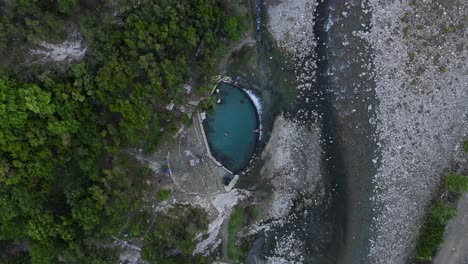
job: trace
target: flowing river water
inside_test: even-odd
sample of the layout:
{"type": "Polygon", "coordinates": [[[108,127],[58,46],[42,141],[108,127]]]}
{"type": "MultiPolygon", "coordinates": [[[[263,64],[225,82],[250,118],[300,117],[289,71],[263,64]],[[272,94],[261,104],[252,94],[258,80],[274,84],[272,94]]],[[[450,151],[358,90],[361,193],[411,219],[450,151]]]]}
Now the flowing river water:
{"type": "MultiPolygon", "coordinates": [[[[356,1],[320,0],[316,9],[314,31],[317,42],[316,52],[306,59],[316,60],[317,68],[312,74],[316,74],[312,89],[307,96],[312,100],[297,100],[293,107],[287,112],[293,119],[299,109],[316,112],[321,116],[318,120],[311,117],[307,120],[302,120],[304,124],[318,122],[322,123],[322,147],[325,153],[323,160],[325,176],[324,207],[299,207],[300,202],[296,203],[285,224],[268,231],[269,235],[259,234],[247,259],[247,263],[256,263],[257,259],[274,255],[273,248],[279,241],[275,238],[285,233],[295,232],[297,238],[301,240],[304,246],[301,255],[304,263],[368,263],[369,242],[372,238],[373,217],[377,212],[371,206],[370,198],[373,190],[372,178],[375,173],[377,152],[375,128],[371,121],[374,117],[377,102],[375,98],[373,77],[368,73],[372,70],[371,50],[363,39],[352,34],[353,32],[369,30],[370,13],[364,13],[364,2],[356,1]]],[[[257,36],[259,55],[259,77],[264,80],[269,78],[263,70],[264,65],[270,63],[265,56],[269,48],[263,40],[261,13],[266,7],[259,1],[254,1],[253,8],[257,16],[257,36]]]]}
{"type": "Polygon", "coordinates": [[[345,217],[343,223],[344,239],[338,259],[338,263],[369,263],[368,256],[373,225],[372,220],[376,213],[376,208],[372,208],[370,201],[374,187],[372,183],[372,179],[376,172],[377,142],[375,125],[370,121],[374,119],[377,104],[373,77],[370,73],[373,67],[371,57],[372,51],[365,40],[357,36],[353,36],[353,32],[366,31],[370,30],[370,24],[371,14],[362,10],[366,10],[365,1],[350,1],[328,0],[327,7],[329,11],[328,20],[334,24],[327,33],[326,44],[327,68],[329,88],[328,95],[332,112],[331,119],[335,121],[333,128],[336,132],[336,148],[340,155],[343,169],[342,182],[344,186],[342,200],[345,206],[345,217]]]}

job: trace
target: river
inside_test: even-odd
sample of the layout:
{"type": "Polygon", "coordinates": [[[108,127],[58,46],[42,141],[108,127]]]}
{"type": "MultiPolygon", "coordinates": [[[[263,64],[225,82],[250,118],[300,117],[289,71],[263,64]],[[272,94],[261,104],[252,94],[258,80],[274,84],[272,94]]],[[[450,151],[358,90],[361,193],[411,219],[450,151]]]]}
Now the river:
{"type": "MultiPolygon", "coordinates": [[[[264,233],[259,234],[247,262],[255,263],[253,259],[275,255],[274,247],[279,241],[278,237],[294,233],[296,239],[302,240],[301,259],[304,263],[368,263],[369,242],[372,237],[373,217],[376,213],[369,200],[373,191],[372,178],[375,173],[377,152],[375,127],[370,120],[374,119],[377,101],[374,90],[375,86],[372,76],[368,74],[372,68],[369,46],[361,37],[353,36],[352,32],[369,30],[370,13],[365,14],[360,2],[331,0],[319,1],[315,13],[314,34],[317,40],[315,54],[306,55],[306,60],[313,60],[318,65],[316,70],[304,69],[315,78],[310,78],[313,88],[300,99],[296,100],[286,111],[289,118],[301,119],[304,124],[320,122],[322,129],[322,147],[325,153],[323,160],[325,179],[324,185],[326,190],[321,206],[303,207],[300,200],[307,197],[299,197],[287,218],[287,222],[264,233]],[[318,118],[297,114],[302,111],[318,112],[318,118]]],[[[270,49],[264,41],[259,11],[269,7],[257,4],[255,10],[257,14],[257,27],[260,65],[271,63],[265,56],[265,51],[270,49]]]]}

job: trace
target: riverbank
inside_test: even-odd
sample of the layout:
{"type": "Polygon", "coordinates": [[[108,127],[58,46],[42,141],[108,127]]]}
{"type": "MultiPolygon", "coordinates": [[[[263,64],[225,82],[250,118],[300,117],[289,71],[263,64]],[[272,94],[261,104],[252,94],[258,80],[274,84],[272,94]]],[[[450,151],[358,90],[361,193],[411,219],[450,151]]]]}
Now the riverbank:
{"type": "MultiPolygon", "coordinates": [[[[319,11],[331,13],[321,30],[329,33],[329,41],[321,39],[318,44],[325,46],[325,54],[315,54],[317,42],[322,37],[311,31],[317,21],[316,2],[294,1],[267,1],[268,29],[280,48],[293,58],[298,82],[297,91],[296,110],[291,116],[302,116],[301,123],[323,121],[323,112],[313,110],[314,98],[323,97],[331,102],[331,114],[328,120],[335,120],[336,142],[321,141],[327,147],[335,143],[342,159],[346,205],[345,212],[344,227],[345,245],[338,245],[341,249],[339,258],[329,261],[343,263],[404,263],[414,251],[414,244],[425,208],[433,193],[441,172],[448,164],[453,156],[453,149],[467,129],[467,86],[466,49],[463,45],[464,27],[462,22],[466,15],[461,11],[466,9],[466,4],[459,0],[449,4],[443,1],[433,1],[429,4],[391,1],[387,2],[369,1],[369,5],[331,1],[324,1],[331,8],[319,11]],[[324,93],[314,91],[317,73],[324,70],[329,84],[324,93]],[[325,65],[319,60],[327,60],[325,65]]],[[[331,163],[339,174],[339,157],[326,157],[337,159],[331,163]]],[[[301,248],[294,239],[296,248],[301,248]]]]}
{"type": "MultiPolygon", "coordinates": [[[[460,263],[468,262],[468,194],[464,193],[456,202],[457,214],[448,224],[445,229],[443,241],[433,259],[433,264],[460,263]]],[[[463,146],[458,147],[456,157],[452,164],[451,169],[467,177],[468,173],[468,152],[463,146]]]]}
{"type": "Polygon", "coordinates": [[[449,223],[446,228],[446,234],[444,238],[444,242],[441,246],[434,260],[433,264],[461,263],[466,263],[468,260],[468,233],[466,232],[466,228],[468,225],[468,194],[464,194],[459,200],[457,204],[457,215],[449,223]]]}
{"type": "Polygon", "coordinates": [[[467,131],[467,104],[468,98],[467,49],[463,47],[466,41],[464,24],[467,6],[466,1],[434,1],[424,3],[416,1],[396,1],[384,2],[373,0],[369,1],[372,14],[372,27],[369,34],[356,31],[370,41],[374,50],[373,60],[375,65],[376,93],[380,103],[378,107],[376,123],[380,138],[378,144],[382,157],[377,161],[378,171],[374,178],[375,190],[372,199],[375,208],[382,210],[376,218],[375,237],[371,244],[370,257],[371,263],[385,263],[394,264],[405,263],[414,252],[415,242],[424,214],[424,209],[431,198],[439,181],[442,170],[448,166],[454,155],[453,149],[467,131]]]}

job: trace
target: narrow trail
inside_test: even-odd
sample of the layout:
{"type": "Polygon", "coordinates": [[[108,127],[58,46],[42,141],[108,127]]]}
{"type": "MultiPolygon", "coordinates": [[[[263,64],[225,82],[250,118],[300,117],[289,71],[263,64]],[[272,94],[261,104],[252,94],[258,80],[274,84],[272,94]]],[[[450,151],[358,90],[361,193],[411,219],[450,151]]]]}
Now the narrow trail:
{"type": "Polygon", "coordinates": [[[256,45],[257,41],[253,36],[253,31],[248,31],[250,32],[245,33],[245,37],[238,42],[234,43],[228,47],[228,50],[225,55],[221,60],[219,64],[219,71],[221,76],[225,76],[227,72],[227,68],[229,60],[233,53],[241,49],[245,46],[252,46],[256,45]]]}

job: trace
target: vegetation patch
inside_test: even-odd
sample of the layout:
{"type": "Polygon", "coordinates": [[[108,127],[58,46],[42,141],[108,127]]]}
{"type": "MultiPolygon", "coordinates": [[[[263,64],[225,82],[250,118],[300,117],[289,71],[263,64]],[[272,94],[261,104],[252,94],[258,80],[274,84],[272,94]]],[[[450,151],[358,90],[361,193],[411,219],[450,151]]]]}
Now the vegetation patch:
{"type": "Polygon", "coordinates": [[[228,256],[230,260],[236,263],[243,263],[246,254],[249,248],[249,244],[245,241],[241,241],[238,236],[242,229],[244,227],[251,224],[258,217],[259,213],[257,207],[250,205],[245,207],[236,206],[233,211],[230,218],[228,226],[228,256]]]}
{"type": "MultiPolygon", "coordinates": [[[[80,33],[87,48],[85,59],[77,64],[54,64],[28,65],[25,58],[16,58],[22,63],[9,63],[15,60],[1,58],[0,87],[0,262],[7,263],[14,259],[29,259],[25,263],[117,263],[119,251],[113,238],[121,234],[142,235],[148,222],[146,216],[139,213],[145,206],[143,200],[146,182],[152,171],[123,150],[130,148],[141,148],[148,152],[152,151],[184,122],[182,114],[167,110],[166,105],[172,102],[180,106],[187,102],[183,84],[193,77],[198,84],[207,85],[216,67],[214,57],[226,44],[227,35],[222,29],[226,19],[220,1],[149,1],[93,1],[61,0],[55,1],[5,0],[0,15],[0,53],[14,57],[42,42],[61,43],[71,34],[80,33]]],[[[159,232],[170,237],[161,244],[148,237],[145,256],[152,260],[166,256],[172,259],[179,255],[192,261],[187,252],[193,248],[192,237],[198,227],[203,228],[206,222],[198,211],[179,208],[182,215],[172,212],[169,216],[160,218],[152,235],[158,237],[159,232]],[[181,241],[175,240],[180,231],[181,241]]],[[[162,201],[169,196],[165,191],[157,194],[162,201]]],[[[242,26],[238,20],[233,28],[241,32],[242,26]]]]}
{"type": "Polygon", "coordinates": [[[156,218],[152,229],[145,238],[141,253],[142,259],[154,263],[168,264],[171,263],[209,263],[207,258],[200,256],[193,256],[192,253],[195,248],[197,242],[193,240],[197,234],[202,231],[206,231],[208,226],[208,221],[206,213],[201,208],[180,205],[173,208],[169,209],[167,213],[159,215],[156,218]]]}
{"type": "Polygon", "coordinates": [[[419,260],[431,260],[434,253],[438,248],[443,241],[444,231],[446,223],[453,217],[457,214],[456,208],[444,203],[437,203],[429,209],[428,216],[424,228],[417,244],[416,251],[416,258],[419,260]]]}
{"type": "Polygon", "coordinates": [[[158,200],[163,201],[167,200],[170,196],[170,190],[165,189],[161,189],[157,191],[156,195],[158,199],[158,200]]]}
{"type": "MultiPolygon", "coordinates": [[[[426,263],[431,261],[436,251],[443,242],[444,233],[447,222],[457,214],[457,209],[445,201],[438,201],[435,205],[431,206],[428,211],[422,232],[417,242],[416,251],[416,260],[420,263],[426,263]]],[[[455,195],[453,198],[456,201],[460,195],[468,192],[468,177],[456,172],[452,172],[445,176],[445,190],[455,195]]]]}
{"type": "Polygon", "coordinates": [[[122,239],[128,236],[135,238],[137,238],[143,235],[147,230],[149,226],[150,220],[152,215],[148,212],[146,211],[142,211],[144,212],[139,212],[134,215],[130,218],[129,224],[127,229],[122,232],[123,236],[122,239]]]}
{"type": "Polygon", "coordinates": [[[466,153],[468,153],[468,140],[464,140],[463,143],[463,151],[466,153]]]}
{"type": "Polygon", "coordinates": [[[468,192],[468,176],[463,175],[455,172],[456,173],[451,173],[446,176],[445,181],[445,188],[450,192],[457,194],[463,194],[467,192],[468,192]]]}
{"type": "Polygon", "coordinates": [[[237,41],[241,39],[242,35],[243,34],[248,31],[249,24],[248,19],[250,19],[250,16],[246,15],[244,16],[238,16],[228,17],[225,21],[224,25],[224,29],[225,33],[230,40],[232,40],[237,41]]]}
{"type": "Polygon", "coordinates": [[[231,215],[228,226],[228,255],[229,259],[234,261],[237,263],[242,263],[244,255],[237,242],[237,235],[241,230],[244,224],[244,213],[243,209],[239,207],[235,207],[231,215]]]}

